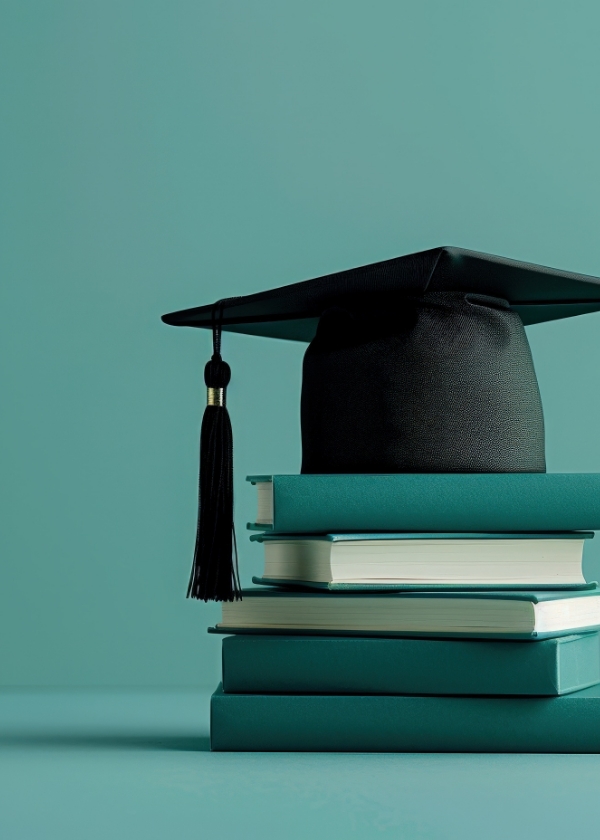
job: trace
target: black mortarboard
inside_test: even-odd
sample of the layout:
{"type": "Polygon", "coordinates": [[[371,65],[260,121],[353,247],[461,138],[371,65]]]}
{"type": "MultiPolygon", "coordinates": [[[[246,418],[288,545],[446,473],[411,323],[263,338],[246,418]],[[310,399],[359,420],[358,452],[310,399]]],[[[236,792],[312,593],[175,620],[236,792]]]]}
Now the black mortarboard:
{"type": "Polygon", "coordinates": [[[310,342],[304,358],[301,406],[303,473],[467,472],[543,472],[545,468],[543,416],[538,386],[523,326],[600,310],[600,279],[450,247],[443,247],[197,308],[163,315],[165,324],[213,329],[214,354],[204,373],[209,395],[201,437],[200,509],[194,566],[188,594],[203,599],[229,600],[238,593],[232,506],[232,441],[224,396],[231,372],[220,356],[221,330],[310,342]]]}

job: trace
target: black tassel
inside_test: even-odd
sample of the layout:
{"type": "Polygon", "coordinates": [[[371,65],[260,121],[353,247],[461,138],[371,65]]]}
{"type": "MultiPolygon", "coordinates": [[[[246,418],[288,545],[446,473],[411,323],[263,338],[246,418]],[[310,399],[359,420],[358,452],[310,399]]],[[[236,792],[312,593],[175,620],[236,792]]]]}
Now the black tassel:
{"type": "Polygon", "coordinates": [[[221,358],[221,324],[223,301],[219,301],[213,309],[213,354],[205,369],[204,376],[207,389],[207,404],[202,421],[200,447],[199,501],[198,520],[193,565],[186,597],[207,601],[232,601],[241,599],[238,573],[237,550],[233,514],[233,444],[231,423],[226,405],[226,390],[231,377],[230,366],[221,358]]]}

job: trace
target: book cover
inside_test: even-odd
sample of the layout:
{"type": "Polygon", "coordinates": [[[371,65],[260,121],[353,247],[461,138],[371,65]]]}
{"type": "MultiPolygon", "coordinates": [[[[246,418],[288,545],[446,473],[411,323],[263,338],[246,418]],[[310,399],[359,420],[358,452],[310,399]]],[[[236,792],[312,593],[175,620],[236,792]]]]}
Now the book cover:
{"type": "MultiPolygon", "coordinates": [[[[287,579],[258,576],[252,576],[252,583],[258,586],[279,589],[311,590],[334,593],[353,592],[357,593],[382,592],[401,592],[470,591],[502,591],[527,590],[531,587],[527,584],[493,584],[479,583],[475,584],[431,583],[410,584],[406,583],[364,583],[318,582],[298,579],[294,581],[287,579]]],[[[586,583],[577,584],[536,584],[536,590],[541,591],[556,591],[575,590],[586,591],[595,588],[596,582],[586,583]]]]}
{"type": "Polygon", "coordinates": [[[535,643],[502,641],[400,639],[238,635],[224,638],[222,646],[223,689],[226,693],[361,694],[507,695],[554,696],[582,689],[600,682],[600,636],[597,632],[558,638],[535,643]]]}
{"type": "Polygon", "coordinates": [[[558,697],[478,697],[321,695],[225,694],[220,685],[211,698],[211,749],[218,751],[404,752],[573,753],[600,753],[600,686],[596,686],[558,697]]]}
{"type": "Polygon", "coordinates": [[[255,484],[272,481],[272,499],[267,506],[271,509],[271,523],[265,506],[261,511],[261,522],[248,524],[251,529],[285,534],[375,532],[515,532],[600,530],[600,474],[590,473],[536,473],[406,474],[398,473],[377,475],[295,475],[249,476],[247,480],[255,484]]]}

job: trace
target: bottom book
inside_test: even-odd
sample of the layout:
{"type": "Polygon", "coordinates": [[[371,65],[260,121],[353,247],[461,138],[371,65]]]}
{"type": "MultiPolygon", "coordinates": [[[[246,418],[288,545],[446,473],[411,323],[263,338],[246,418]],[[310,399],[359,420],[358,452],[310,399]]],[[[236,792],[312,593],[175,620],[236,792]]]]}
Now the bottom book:
{"type": "Polygon", "coordinates": [[[547,698],[497,697],[385,696],[225,694],[220,685],[211,698],[211,749],[217,751],[404,752],[566,753],[600,753],[600,685],[562,696],[547,698]]]}

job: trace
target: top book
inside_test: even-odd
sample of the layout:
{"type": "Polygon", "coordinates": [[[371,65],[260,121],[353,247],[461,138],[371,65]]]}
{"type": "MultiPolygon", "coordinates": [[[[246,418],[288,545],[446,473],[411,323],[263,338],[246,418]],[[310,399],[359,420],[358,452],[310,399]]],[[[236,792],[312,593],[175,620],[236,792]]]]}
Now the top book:
{"type": "Polygon", "coordinates": [[[256,486],[258,491],[258,511],[256,521],[248,524],[249,529],[284,534],[303,534],[401,532],[547,532],[586,530],[600,530],[600,473],[499,473],[489,474],[425,473],[419,474],[397,473],[376,475],[360,474],[317,474],[250,476],[246,479],[256,486]]]}

